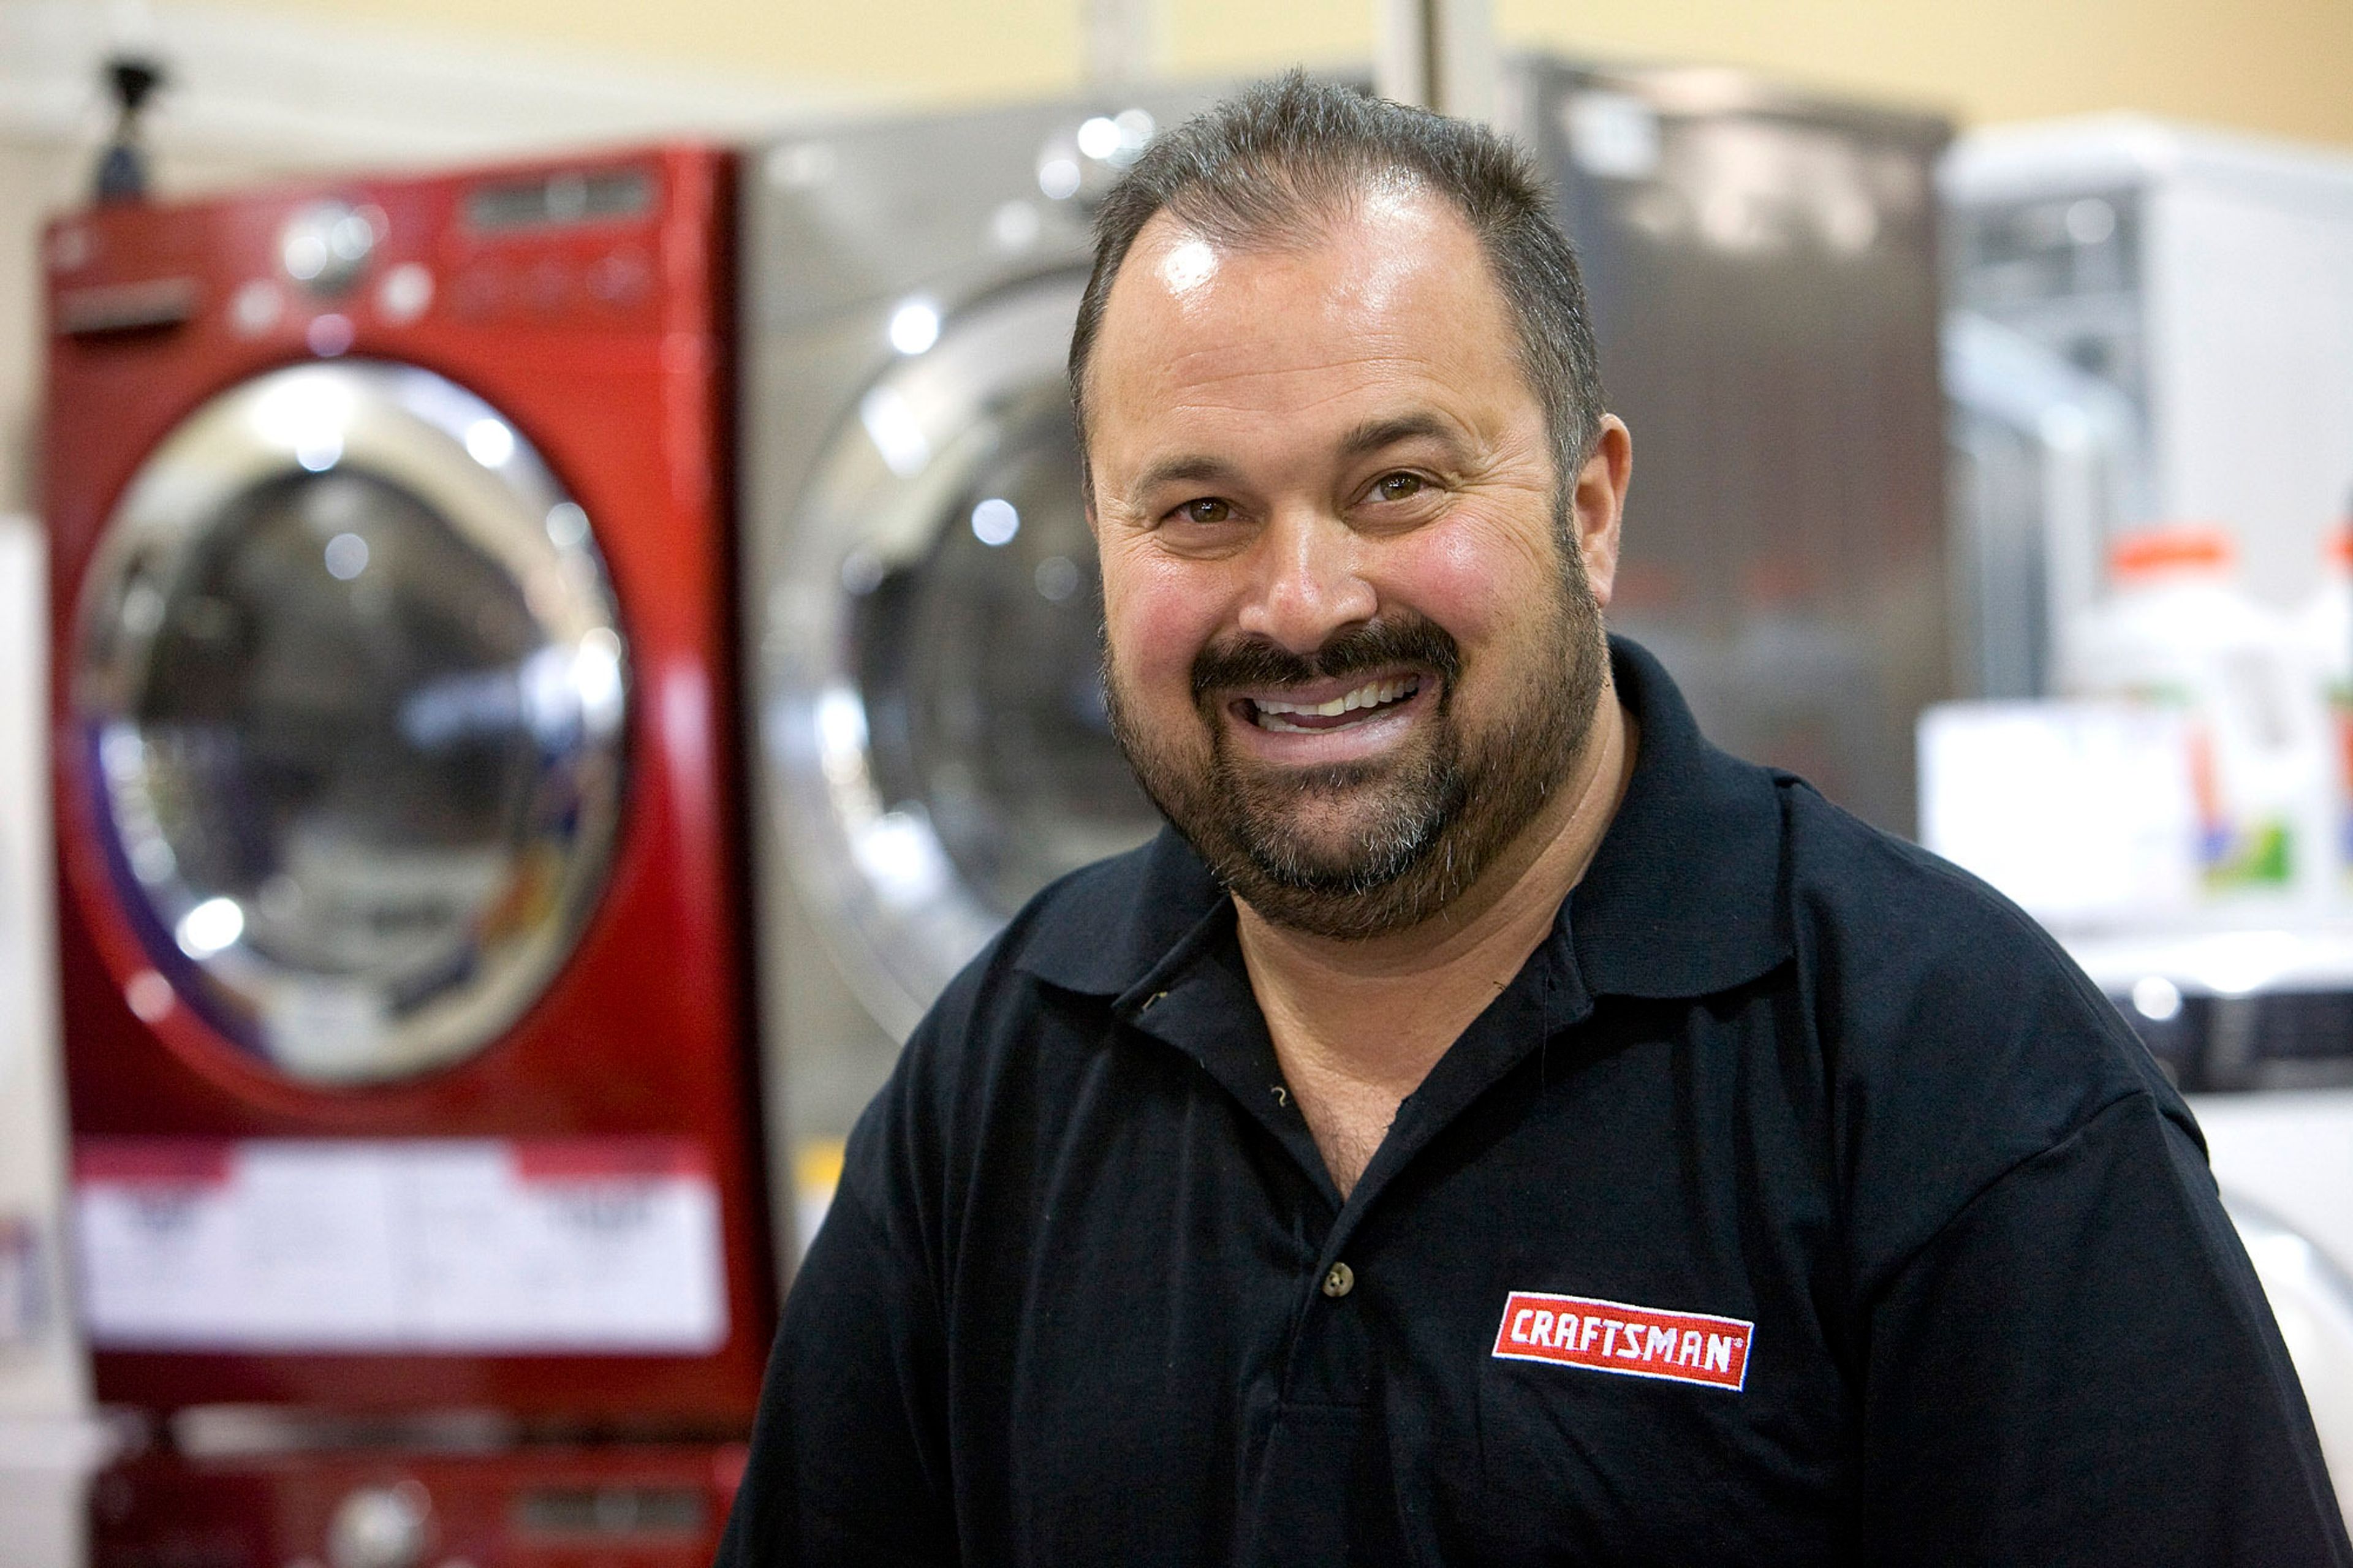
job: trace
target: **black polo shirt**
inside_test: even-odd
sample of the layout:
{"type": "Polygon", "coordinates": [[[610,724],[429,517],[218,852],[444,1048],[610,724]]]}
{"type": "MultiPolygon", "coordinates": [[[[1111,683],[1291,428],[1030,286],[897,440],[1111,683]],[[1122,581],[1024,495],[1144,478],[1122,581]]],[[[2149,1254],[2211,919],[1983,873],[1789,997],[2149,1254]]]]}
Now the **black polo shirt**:
{"type": "Polygon", "coordinates": [[[724,1563],[1661,1563],[2343,1564],[2352,1561],[2302,1396],[2256,1281],[2216,1196],[2191,1118],[2121,1019],[2038,927],[1967,875],[1840,812],[1802,784],[1708,747],[1659,665],[1621,640],[1614,672],[1641,739],[1627,798],[1547,941],[1409,1097],[1353,1193],[1340,1198],[1280,1071],[1238,947],[1233,904],[1174,835],[1050,888],[944,994],[852,1137],[839,1194],[789,1296],[724,1563]]]}

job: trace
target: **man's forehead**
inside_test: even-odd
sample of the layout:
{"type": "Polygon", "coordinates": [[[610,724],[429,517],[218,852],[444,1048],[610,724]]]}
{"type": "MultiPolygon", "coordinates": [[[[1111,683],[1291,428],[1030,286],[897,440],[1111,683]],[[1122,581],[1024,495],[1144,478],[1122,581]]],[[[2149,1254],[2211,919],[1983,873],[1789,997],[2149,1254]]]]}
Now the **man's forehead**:
{"type": "Polygon", "coordinates": [[[1145,219],[1130,246],[1131,254],[1157,236],[1174,235],[1203,237],[1219,247],[1237,251],[1311,249],[1336,226],[1367,216],[1381,218],[1422,205],[1461,217],[1460,205],[1417,174],[1405,169],[1382,169],[1315,177],[1304,172],[1271,174],[1255,184],[1245,201],[1227,201],[1199,191],[1181,193],[1145,219]]]}
{"type": "Polygon", "coordinates": [[[1508,336],[1504,307],[1470,226],[1442,199],[1417,190],[1371,193],[1343,213],[1327,215],[1312,242],[1269,244],[1221,236],[1164,209],[1141,230],[1111,290],[1089,378],[1096,392],[1124,384],[1134,391],[1344,363],[1451,357],[1472,345],[1468,339],[1508,336]]]}
{"type": "Polygon", "coordinates": [[[1106,310],[1115,310],[1124,294],[1132,302],[1145,296],[1182,300],[1197,296],[1231,270],[1329,270],[1335,260],[1364,279],[1401,276],[1425,261],[1478,259],[1484,277],[1484,257],[1468,222],[1453,204],[1418,183],[1393,180],[1356,187],[1345,195],[1316,198],[1277,222],[1220,221],[1164,206],[1140,228],[1113,284],[1106,310]]]}

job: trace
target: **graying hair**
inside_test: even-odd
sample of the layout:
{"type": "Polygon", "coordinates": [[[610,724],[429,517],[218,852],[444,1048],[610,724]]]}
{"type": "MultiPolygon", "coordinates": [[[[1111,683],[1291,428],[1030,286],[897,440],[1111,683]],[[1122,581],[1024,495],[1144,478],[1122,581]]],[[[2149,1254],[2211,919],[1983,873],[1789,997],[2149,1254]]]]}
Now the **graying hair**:
{"type": "Polygon", "coordinates": [[[1108,195],[1094,220],[1095,258],[1072,334],[1068,371],[1083,466],[1087,434],[1087,370],[1112,286],[1139,232],[1162,210],[1213,244],[1248,247],[1309,241],[1366,192],[1402,176],[1451,202],[1471,226],[1514,321],[1522,372],[1544,410],[1563,497],[1590,451],[1605,405],[1587,301],[1573,248],[1554,216],[1550,192],[1525,152],[1482,126],[1376,99],[1294,72],[1251,87],[1155,141],[1108,195]]]}

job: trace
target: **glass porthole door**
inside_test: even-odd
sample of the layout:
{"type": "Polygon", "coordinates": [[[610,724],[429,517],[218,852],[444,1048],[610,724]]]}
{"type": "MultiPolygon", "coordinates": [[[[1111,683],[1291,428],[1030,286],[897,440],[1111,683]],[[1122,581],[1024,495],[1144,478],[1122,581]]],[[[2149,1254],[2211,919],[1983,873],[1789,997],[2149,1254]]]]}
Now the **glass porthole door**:
{"type": "Polygon", "coordinates": [[[805,896],[822,912],[860,1001],[884,1027],[902,1037],[947,981],[1031,894],[1059,875],[1142,842],[1159,822],[1113,742],[1099,681],[1101,593],[1061,364],[1083,276],[1035,279],[950,313],[932,345],[899,360],[869,387],[814,473],[766,610],[767,743],[780,783],[782,826],[805,896]]]}
{"type": "Polygon", "coordinates": [[[79,605],[72,710],[111,894],[152,967],[125,980],[132,997],[163,985],[235,1044],[294,1079],[334,1086],[399,1079],[461,1061],[501,1038],[554,979],[595,904],[613,852],[622,797],[629,667],[610,585],[586,517],[517,429],[464,388],[416,367],[340,361],[282,370],[225,392],[176,428],[135,476],[109,526],[79,605]]]}

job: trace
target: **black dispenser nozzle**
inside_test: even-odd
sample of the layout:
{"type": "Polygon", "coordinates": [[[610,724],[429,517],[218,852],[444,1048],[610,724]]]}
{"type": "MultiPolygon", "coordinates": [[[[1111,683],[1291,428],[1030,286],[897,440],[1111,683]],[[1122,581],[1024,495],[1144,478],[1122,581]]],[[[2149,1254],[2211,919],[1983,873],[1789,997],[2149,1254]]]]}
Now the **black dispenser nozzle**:
{"type": "Polygon", "coordinates": [[[135,203],[146,197],[149,183],[146,157],[139,143],[139,120],[144,104],[166,78],[160,65],[151,59],[125,56],[111,58],[106,65],[106,79],[118,110],[112,137],[101,158],[96,175],[95,196],[100,205],[135,203]]]}

